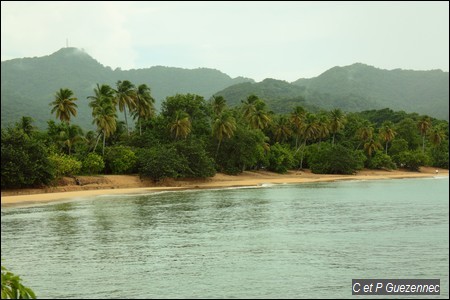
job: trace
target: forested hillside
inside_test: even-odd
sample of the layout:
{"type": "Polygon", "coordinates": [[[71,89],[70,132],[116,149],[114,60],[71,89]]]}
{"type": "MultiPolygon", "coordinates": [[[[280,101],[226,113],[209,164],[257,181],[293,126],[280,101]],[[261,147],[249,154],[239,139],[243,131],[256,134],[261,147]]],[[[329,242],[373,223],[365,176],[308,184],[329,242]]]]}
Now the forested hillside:
{"type": "Polygon", "coordinates": [[[84,128],[92,127],[91,122],[91,110],[88,106],[87,96],[92,96],[96,84],[107,84],[114,88],[117,80],[130,80],[134,85],[147,84],[151,89],[151,94],[156,101],[155,105],[157,109],[166,97],[180,93],[194,93],[208,98],[217,91],[234,84],[253,80],[240,77],[233,79],[227,75],[217,70],[204,68],[194,69],[186,69],[158,66],[149,68],[124,71],[119,69],[113,70],[109,67],[104,66],[82,50],[75,48],[63,48],[49,56],[8,60],[1,63],[1,118],[2,126],[18,121],[22,116],[32,116],[38,128],[45,128],[47,120],[55,118],[50,113],[49,103],[54,100],[55,93],[61,88],[70,88],[78,99],[78,117],[76,122],[84,128]]]}
{"type": "Polygon", "coordinates": [[[244,83],[231,86],[214,94],[223,96],[231,105],[235,105],[246,99],[248,95],[253,94],[265,100],[270,109],[278,113],[284,113],[299,105],[314,111],[320,109],[328,110],[338,108],[348,112],[355,112],[364,110],[390,108],[394,110],[401,110],[412,113],[427,114],[434,117],[449,120],[449,96],[448,73],[438,70],[426,71],[398,70],[387,71],[358,63],[344,67],[335,67],[314,78],[308,79],[300,79],[292,83],[271,79],[267,79],[258,83],[244,83]]]}

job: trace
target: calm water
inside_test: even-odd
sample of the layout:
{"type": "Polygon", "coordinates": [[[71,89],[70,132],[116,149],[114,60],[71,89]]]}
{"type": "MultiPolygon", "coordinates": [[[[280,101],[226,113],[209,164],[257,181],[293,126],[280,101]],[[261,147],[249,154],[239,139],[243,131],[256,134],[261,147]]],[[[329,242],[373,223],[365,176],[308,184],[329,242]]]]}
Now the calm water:
{"type": "Polygon", "coordinates": [[[449,177],[437,179],[411,179],[372,181],[361,181],[270,186],[258,188],[172,192],[147,195],[106,196],[28,208],[2,208],[1,229],[1,256],[5,265],[23,278],[24,284],[32,288],[40,298],[336,298],[350,298],[352,278],[441,278],[441,298],[448,298],[449,258],[449,177]]]}

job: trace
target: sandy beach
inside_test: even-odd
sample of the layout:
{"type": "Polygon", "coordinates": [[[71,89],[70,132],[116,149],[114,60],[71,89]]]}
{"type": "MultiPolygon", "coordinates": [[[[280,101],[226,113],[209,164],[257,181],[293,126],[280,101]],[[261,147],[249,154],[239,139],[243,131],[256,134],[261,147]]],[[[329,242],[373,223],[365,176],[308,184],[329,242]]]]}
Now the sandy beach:
{"type": "Polygon", "coordinates": [[[230,187],[255,186],[266,184],[302,183],[344,180],[367,180],[409,178],[444,176],[448,176],[448,170],[425,167],[421,167],[419,173],[406,170],[395,170],[391,171],[379,170],[362,170],[354,175],[335,175],[313,174],[309,170],[297,171],[290,171],[285,174],[279,174],[266,171],[247,171],[235,176],[218,173],[214,177],[205,179],[168,179],[155,183],[150,180],[142,180],[136,175],[110,175],[88,176],[76,176],[80,184],[77,184],[74,178],[64,178],[59,181],[56,186],[34,189],[1,190],[1,207],[18,206],[27,206],[50,202],[90,196],[113,194],[129,194],[176,190],[221,188],[230,187]]]}

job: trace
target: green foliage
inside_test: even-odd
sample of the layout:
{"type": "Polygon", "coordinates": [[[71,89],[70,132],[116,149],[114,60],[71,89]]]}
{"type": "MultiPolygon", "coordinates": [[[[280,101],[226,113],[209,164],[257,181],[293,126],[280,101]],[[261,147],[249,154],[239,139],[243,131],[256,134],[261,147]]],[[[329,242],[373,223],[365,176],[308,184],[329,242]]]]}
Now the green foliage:
{"type": "Polygon", "coordinates": [[[393,157],[394,160],[397,165],[414,171],[418,171],[420,167],[420,166],[427,165],[429,161],[429,157],[427,155],[420,151],[416,150],[417,151],[405,151],[398,154],[393,157]]]}
{"type": "Polygon", "coordinates": [[[289,148],[283,146],[278,143],[274,144],[276,145],[271,146],[270,151],[268,154],[269,160],[268,158],[269,163],[267,169],[279,173],[285,173],[293,166],[294,162],[293,156],[289,148]]]}
{"type": "Polygon", "coordinates": [[[58,178],[65,176],[71,176],[76,175],[80,172],[82,165],[80,161],[73,157],[69,156],[65,154],[53,154],[49,156],[50,163],[51,162],[55,167],[55,176],[58,178]]]}
{"type": "Polygon", "coordinates": [[[393,162],[391,157],[380,151],[379,151],[375,153],[374,157],[370,158],[368,162],[368,167],[374,169],[389,169],[387,170],[395,169],[397,168],[395,163],[393,162]]]}
{"type": "Polygon", "coordinates": [[[149,177],[155,181],[159,181],[164,178],[179,178],[183,174],[187,172],[187,167],[188,163],[185,157],[181,157],[173,146],[156,145],[149,149],[142,149],[137,153],[138,159],[139,175],[149,177]]]}
{"type": "Polygon", "coordinates": [[[21,282],[20,276],[16,275],[3,266],[1,266],[1,299],[36,299],[35,294],[31,288],[24,286],[21,282]]]}
{"type": "Polygon", "coordinates": [[[48,157],[48,152],[42,142],[24,133],[24,131],[16,128],[7,128],[1,130],[1,188],[15,188],[30,187],[49,184],[54,178],[54,166],[48,157]]]}
{"type": "Polygon", "coordinates": [[[127,174],[132,172],[136,169],[137,157],[133,150],[129,147],[119,145],[121,146],[107,147],[105,155],[105,164],[107,170],[114,174],[127,174]]]}
{"type": "Polygon", "coordinates": [[[448,140],[446,140],[437,146],[432,148],[430,152],[431,164],[432,166],[437,167],[449,169],[449,144],[448,140]]]}
{"type": "MultiPolygon", "coordinates": [[[[218,152],[216,163],[220,171],[225,173],[234,175],[243,172],[243,171],[257,167],[260,162],[264,160],[265,144],[265,135],[259,130],[251,130],[241,124],[237,126],[234,136],[229,139],[224,139],[218,152]]],[[[210,151],[214,154],[215,149],[210,151]]]]}
{"type": "Polygon", "coordinates": [[[408,142],[404,139],[396,139],[392,141],[392,144],[388,151],[390,156],[396,155],[400,153],[408,150],[408,142]]]}
{"type": "Polygon", "coordinates": [[[318,148],[316,152],[311,153],[309,160],[309,164],[312,172],[320,174],[353,174],[356,170],[360,168],[363,163],[363,159],[360,153],[358,153],[339,144],[333,145],[322,143],[322,145],[318,148]]]}
{"type": "Polygon", "coordinates": [[[203,144],[201,140],[190,139],[179,141],[174,144],[176,150],[180,158],[188,164],[181,169],[186,171],[179,173],[180,177],[197,178],[202,178],[211,177],[215,175],[216,171],[214,165],[214,161],[207,153],[203,144]]]}
{"type": "Polygon", "coordinates": [[[83,173],[88,174],[98,174],[105,168],[105,164],[103,158],[99,155],[95,153],[89,153],[82,162],[82,169],[83,173]]]}

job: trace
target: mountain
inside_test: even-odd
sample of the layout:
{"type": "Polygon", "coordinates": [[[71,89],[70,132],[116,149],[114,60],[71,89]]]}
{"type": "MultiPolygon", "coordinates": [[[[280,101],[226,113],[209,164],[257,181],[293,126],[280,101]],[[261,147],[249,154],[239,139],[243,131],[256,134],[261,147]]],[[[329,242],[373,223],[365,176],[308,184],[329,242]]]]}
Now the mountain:
{"type": "Polygon", "coordinates": [[[385,70],[362,64],[358,63],[348,66],[331,68],[317,77],[306,79],[300,79],[292,83],[271,79],[266,79],[258,83],[243,83],[228,87],[214,95],[222,95],[230,105],[237,105],[250,94],[254,94],[265,100],[270,109],[278,113],[285,113],[292,110],[294,106],[300,105],[310,110],[341,108],[345,111],[352,112],[375,109],[390,108],[394,110],[402,110],[406,112],[416,112],[420,114],[426,114],[441,119],[449,120],[449,73],[439,70],[423,71],[403,70],[399,69],[391,70],[385,70]]]}
{"type": "MultiPolygon", "coordinates": [[[[93,95],[93,90],[97,84],[108,84],[113,87],[118,80],[129,80],[136,85],[145,83],[151,88],[151,92],[156,101],[155,105],[158,109],[161,103],[167,96],[171,96],[177,93],[194,93],[208,98],[217,91],[241,82],[250,82],[254,80],[241,77],[233,78],[217,70],[204,68],[188,69],[158,66],[149,68],[128,70],[113,69],[104,66],[81,49],[73,48],[63,48],[50,55],[41,57],[13,59],[1,62],[1,122],[2,126],[16,122],[23,116],[31,116],[35,121],[35,125],[42,129],[46,128],[48,119],[56,120],[55,115],[51,115],[49,103],[53,101],[55,93],[61,88],[68,88],[72,90],[77,98],[78,115],[72,122],[88,129],[93,129],[91,114],[91,110],[88,106],[87,97],[93,95]]],[[[123,118],[123,114],[119,114],[119,118],[123,118]]]]}

